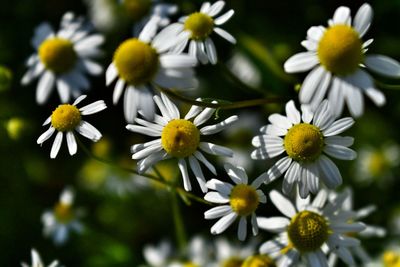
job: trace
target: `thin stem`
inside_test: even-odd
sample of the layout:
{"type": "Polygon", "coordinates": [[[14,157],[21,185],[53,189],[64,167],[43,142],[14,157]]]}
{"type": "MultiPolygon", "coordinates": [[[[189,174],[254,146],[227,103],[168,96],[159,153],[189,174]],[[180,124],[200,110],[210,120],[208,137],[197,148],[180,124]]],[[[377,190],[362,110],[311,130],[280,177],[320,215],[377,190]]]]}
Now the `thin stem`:
{"type": "Polygon", "coordinates": [[[400,88],[400,84],[387,84],[377,80],[374,81],[376,85],[380,88],[392,90],[399,90],[400,88]]]}
{"type": "Polygon", "coordinates": [[[181,95],[169,89],[158,87],[159,90],[170,97],[195,106],[206,107],[218,109],[236,109],[249,107],[273,103],[278,103],[283,102],[284,99],[280,97],[275,97],[256,99],[242,101],[232,102],[228,102],[226,101],[222,103],[212,103],[195,100],[181,95]]]}
{"type": "Polygon", "coordinates": [[[187,243],[187,240],[185,231],[184,224],[181,212],[178,201],[177,194],[176,190],[173,190],[171,196],[171,202],[173,214],[174,223],[175,227],[176,240],[177,240],[180,252],[183,255],[185,251],[187,243]]]}

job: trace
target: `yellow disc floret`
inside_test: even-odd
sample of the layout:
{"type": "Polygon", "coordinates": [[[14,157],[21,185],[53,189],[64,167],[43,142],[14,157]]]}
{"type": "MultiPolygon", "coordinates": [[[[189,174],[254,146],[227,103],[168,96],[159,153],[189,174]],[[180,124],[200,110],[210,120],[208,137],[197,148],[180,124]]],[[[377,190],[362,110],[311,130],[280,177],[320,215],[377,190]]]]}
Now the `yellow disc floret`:
{"type": "Polygon", "coordinates": [[[243,259],[241,259],[237,257],[231,257],[231,258],[224,260],[222,264],[221,263],[221,267],[241,267],[243,263],[243,259]]]}
{"type": "Polygon", "coordinates": [[[324,145],[324,141],[323,136],[319,128],[311,124],[305,123],[301,123],[295,125],[289,129],[284,139],[284,146],[288,156],[292,158],[297,161],[303,162],[307,162],[314,161],[321,153],[324,145]]]}
{"type": "Polygon", "coordinates": [[[131,38],[123,42],[117,49],[114,55],[113,61],[118,71],[120,77],[125,81],[130,84],[135,85],[141,85],[151,81],[157,72],[159,65],[159,56],[155,49],[148,44],[139,40],[135,38],[131,38]]]}
{"type": "Polygon", "coordinates": [[[302,211],[295,215],[292,219],[287,229],[288,236],[290,241],[296,249],[302,252],[309,252],[314,251],[318,249],[327,241],[330,231],[326,219],[322,216],[314,212],[308,211],[302,211]]]}
{"type": "Polygon", "coordinates": [[[385,267],[399,267],[400,265],[400,255],[397,253],[393,251],[386,251],[383,255],[383,262],[385,267]]]}
{"type": "Polygon", "coordinates": [[[54,214],[56,218],[59,222],[61,222],[65,223],[73,219],[74,216],[73,211],[71,205],[59,202],[54,208],[54,214]]]}
{"type": "Polygon", "coordinates": [[[190,156],[196,151],[200,141],[200,133],[197,127],[190,121],[182,119],[174,119],[169,122],[163,129],[161,134],[162,146],[167,153],[175,157],[181,158],[190,156]]]}
{"type": "Polygon", "coordinates": [[[191,32],[191,39],[198,40],[203,40],[207,38],[212,32],[214,27],[214,21],[211,17],[206,14],[198,12],[191,14],[186,20],[184,24],[185,29],[191,32]]]}
{"type": "Polygon", "coordinates": [[[358,33],[351,27],[346,25],[335,25],[326,30],[318,45],[318,56],[322,66],[323,66],[329,71],[335,74],[344,75],[354,73],[363,59],[362,43],[358,33]]]}
{"type": "Polygon", "coordinates": [[[46,68],[56,73],[65,73],[69,71],[74,67],[77,60],[77,55],[74,49],[72,42],[66,39],[60,38],[52,38],[44,41],[40,46],[38,50],[39,58],[46,68]]]}
{"type": "Polygon", "coordinates": [[[81,120],[81,114],[78,108],[72,105],[68,104],[62,104],[57,107],[53,112],[51,116],[51,123],[54,128],[59,131],[62,132],[72,131],[74,129],[80,124],[81,120]]]}
{"type": "Polygon", "coordinates": [[[243,267],[276,267],[276,265],[275,263],[269,256],[265,255],[255,255],[248,257],[244,262],[242,266],[243,267]]]}
{"type": "Polygon", "coordinates": [[[132,20],[137,21],[141,19],[150,13],[151,7],[151,0],[123,0],[123,5],[125,9],[127,14],[132,20]]]}
{"type": "Polygon", "coordinates": [[[241,216],[247,216],[253,213],[257,209],[259,202],[259,197],[256,191],[256,189],[249,185],[243,184],[237,184],[232,190],[230,196],[230,205],[232,209],[236,213],[241,216]]]}
{"type": "Polygon", "coordinates": [[[187,262],[183,264],[183,267],[198,267],[200,266],[192,262],[187,262]]]}

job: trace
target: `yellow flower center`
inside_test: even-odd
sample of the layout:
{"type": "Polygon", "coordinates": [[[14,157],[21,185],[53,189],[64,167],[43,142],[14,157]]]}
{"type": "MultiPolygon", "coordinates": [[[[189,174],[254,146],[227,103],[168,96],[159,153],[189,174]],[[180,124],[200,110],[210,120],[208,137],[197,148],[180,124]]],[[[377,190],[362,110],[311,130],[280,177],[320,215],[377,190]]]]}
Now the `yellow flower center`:
{"type": "Polygon", "coordinates": [[[65,73],[69,71],[74,67],[77,60],[77,55],[74,49],[72,42],[66,39],[60,38],[52,38],[44,41],[40,46],[38,50],[39,58],[46,68],[58,74],[61,73],[65,73]]]}
{"type": "Polygon", "coordinates": [[[200,267],[198,265],[192,262],[186,262],[188,263],[184,263],[183,266],[184,267],[200,267]]]}
{"type": "Polygon", "coordinates": [[[241,259],[237,257],[232,257],[228,259],[227,259],[222,263],[221,267],[241,267],[243,263],[243,259],[241,259]]]}
{"type": "Polygon", "coordinates": [[[383,262],[385,267],[399,267],[400,265],[400,255],[393,251],[388,251],[384,253],[383,258],[383,262]]]}
{"type": "Polygon", "coordinates": [[[203,40],[207,38],[212,32],[214,27],[214,20],[209,16],[203,13],[198,12],[194,12],[196,13],[191,14],[186,20],[184,24],[185,29],[191,32],[191,38],[197,40],[203,40]]]}
{"type": "Polygon", "coordinates": [[[151,81],[157,72],[159,67],[159,56],[155,49],[148,44],[141,41],[135,38],[132,38],[125,41],[119,46],[114,54],[113,61],[118,71],[120,77],[125,81],[130,84],[135,85],[139,85],[144,84],[151,81]]]}
{"type": "Polygon", "coordinates": [[[324,139],[322,134],[319,128],[311,124],[304,123],[300,123],[295,125],[289,129],[284,139],[284,146],[288,156],[292,158],[297,161],[303,162],[307,162],[314,161],[321,154],[324,144],[324,139]]]}
{"type": "Polygon", "coordinates": [[[81,120],[81,114],[78,108],[72,105],[68,104],[62,104],[57,107],[53,112],[51,116],[51,123],[53,127],[57,130],[61,132],[65,132],[70,131],[74,129],[80,124],[81,120]]]}
{"type": "Polygon", "coordinates": [[[363,59],[362,43],[358,33],[351,27],[346,25],[335,25],[335,26],[328,28],[321,39],[318,46],[318,56],[321,63],[327,70],[335,74],[344,75],[354,73],[363,59]]]}
{"type": "Polygon", "coordinates": [[[73,211],[71,205],[65,204],[60,202],[56,204],[56,205],[54,208],[54,212],[56,219],[60,222],[66,223],[67,222],[73,219],[73,211]]]}
{"type": "Polygon", "coordinates": [[[276,265],[275,263],[269,256],[265,255],[255,255],[248,257],[244,262],[242,266],[243,267],[276,267],[276,265]]]}
{"type": "Polygon", "coordinates": [[[132,20],[137,21],[138,21],[150,13],[151,5],[151,0],[123,0],[123,5],[125,9],[127,14],[132,20]]]}
{"type": "Polygon", "coordinates": [[[237,184],[232,190],[230,196],[230,205],[233,211],[235,211],[238,215],[243,216],[247,216],[253,213],[257,209],[259,202],[259,197],[256,191],[252,186],[244,184],[237,184]]]}
{"type": "Polygon", "coordinates": [[[388,160],[387,159],[383,153],[379,152],[375,152],[371,154],[368,164],[368,170],[371,174],[373,176],[378,176],[383,173],[385,172],[385,171],[389,166],[388,160]]]}
{"type": "Polygon", "coordinates": [[[197,127],[190,121],[182,119],[173,119],[163,128],[161,136],[162,146],[167,153],[175,157],[181,158],[190,156],[195,152],[199,144],[200,140],[200,133],[197,127]]]}
{"type": "Polygon", "coordinates": [[[318,214],[310,211],[303,211],[296,214],[292,219],[287,229],[288,234],[290,241],[295,248],[301,252],[309,252],[314,251],[321,247],[328,238],[330,231],[328,225],[328,223],[325,218],[318,214]]]}

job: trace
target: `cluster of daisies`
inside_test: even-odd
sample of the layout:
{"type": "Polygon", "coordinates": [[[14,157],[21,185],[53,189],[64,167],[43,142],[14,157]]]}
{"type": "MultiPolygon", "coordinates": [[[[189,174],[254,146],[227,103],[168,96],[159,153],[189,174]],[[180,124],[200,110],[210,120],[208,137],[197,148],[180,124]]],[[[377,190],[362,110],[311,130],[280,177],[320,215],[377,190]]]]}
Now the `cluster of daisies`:
{"type": "MultiPolygon", "coordinates": [[[[244,168],[227,163],[223,166],[226,173],[218,173],[209,156],[232,157],[235,153],[229,148],[209,142],[208,136],[216,134],[236,123],[240,123],[238,116],[232,116],[212,124],[208,123],[214,116],[218,102],[203,102],[200,97],[184,115],[168,96],[171,89],[183,91],[198,88],[195,69],[198,64],[218,63],[217,50],[213,40],[215,34],[235,45],[236,39],[222,27],[234,14],[233,10],[224,11],[225,2],[203,3],[199,11],[180,18],[177,22],[169,24],[168,16],[176,12],[176,7],[144,1],[142,7],[128,0],[120,2],[133,13],[136,22],[142,16],[140,31],[136,26],[132,37],[122,42],[115,50],[112,61],[105,70],[106,87],[113,85],[112,103],[117,105],[123,93],[123,111],[128,131],[149,136],[153,140],[131,146],[132,159],[137,160],[137,173],[142,174],[153,168],[158,162],[172,158],[176,159],[184,189],[191,192],[194,180],[204,194],[204,199],[215,206],[203,213],[206,220],[218,219],[211,228],[211,234],[219,234],[238,221],[237,239],[245,241],[249,227],[253,235],[257,235],[260,229],[276,234],[274,239],[262,243],[258,250],[229,265],[216,264],[212,266],[323,266],[334,265],[338,258],[350,266],[356,264],[355,256],[364,261],[368,259],[357,238],[367,232],[380,236],[384,235],[384,230],[378,227],[368,226],[357,221],[373,211],[372,207],[357,211],[353,210],[351,191],[335,193],[335,189],[342,184],[342,175],[333,160],[354,160],[358,154],[350,148],[355,138],[343,135],[364,112],[363,92],[378,106],[385,104],[385,95],[375,88],[373,79],[369,72],[395,78],[400,78],[400,64],[393,59],[380,55],[365,55],[373,40],[361,41],[371,25],[373,11],[369,4],[362,5],[353,19],[348,7],[339,7],[326,26],[314,26],[308,30],[306,40],[301,43],[307,50],[288,59],[283,66],[287,73],[310,71],[302,84],[299,94],[300,107],[291,99],[285,106],[285,114],[269,114],[268,124],[260,128],[260,134],[251,139],[254,150],[249,157],[255,160],[273,160],[273,165],[255,178],[248,176],[244,168]],[[282,216],[272,217],[259,217],[255,212],[268,202],[272,202],[282,216]],[[266,185],[282,177],[282,193],[274,189],[265,194],[266,185]],[[341,117],[346,105],[352,117],[341,117]],[[218,177],[229,177],[229,182],[218,177]]],[[[50,126],[36,141],[40,145],[56,134],[49,157],[56,159],[65,136],[70,156],[74,155],[82,144],[77,133],[95,142],[101,139],[102,133],[81,117],[106,110],[105,102],[100,100],[82,107],[78,106],[91,86],[86,74],[101,75],[104,68],[95,61],[103,53],[99,47],[105,40],[101,34],[93,33],[94,28],[82,18],[66,12],[57,32],[46,22],[36,28],[32,43],[36,51],[27,61],[28,70],[21,82],[25,85],[38,78],[36,100],[38,104],[46,104],[55,88],[58,93],[61,103],[43,123],[50,126]]],[[[72,208],[74,192],[66,188],[54,209],[42,215],[46,235],[50,235],[56,244],[63,244],[71,230],[80,232],[83,228],[78,219],[82,213],[72,208]]],[[[202,262],[165,262],[160,259],[165,253],[147,249],[147,255],[158,257],[151,266],[211,266],[211,262],[204,262],[205,257],[199,257],[202,262]]],[[[34,266],[42,266],[37,252],[32,251],[34,266]]]]}

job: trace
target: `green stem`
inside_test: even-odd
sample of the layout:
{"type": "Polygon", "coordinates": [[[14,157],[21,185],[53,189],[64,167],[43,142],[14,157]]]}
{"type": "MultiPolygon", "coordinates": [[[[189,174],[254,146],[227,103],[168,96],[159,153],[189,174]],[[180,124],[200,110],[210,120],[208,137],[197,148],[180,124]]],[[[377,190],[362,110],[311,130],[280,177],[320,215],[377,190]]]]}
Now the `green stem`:
{"type": "Polygon", "coordinates": [[[171,196],[171,200],[173,215],[173,217],[175,228],[176,239],[178,243],[179,249],[181,255],[184,255],[187,245],[187,241],[186,234],[184,226],[184,224],[181,212],[178,201],[177,194],[176,190],[173,190],[171,196]]]}
{"type": "Polygon", "coordinates": [[[400,85],[398,84],[386,84],[377,80],[374,81],[374,82],[377,86],[377,87],[385,89],[394,90],[400,90],[400,85]]]}
{"type": "Polygon", "coordinates": [[[256,99],[241,101],[233,102],[225,103],[227,102],[221,103],[212,103],[195,100],[181,95],[169,89],[158,87],[159,90],[170,97],[192,105],[203,107],[213,108],[218,109],[236,109],[256,106],[273,103],[279,103],[284,101],[284,99],[280,97],[275,97],[256,99]]]}

